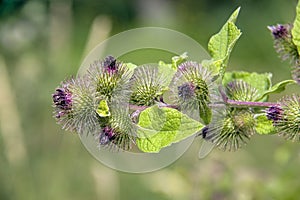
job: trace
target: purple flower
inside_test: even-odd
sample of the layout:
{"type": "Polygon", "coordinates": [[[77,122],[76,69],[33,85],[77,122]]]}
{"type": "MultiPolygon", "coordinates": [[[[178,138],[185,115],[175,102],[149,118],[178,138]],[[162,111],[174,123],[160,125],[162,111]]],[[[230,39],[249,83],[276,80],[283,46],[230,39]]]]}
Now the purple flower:
{"type": "Polygon", "coordinates": [[[114,130],[114,129],[108,126],[107,126],[103,128],[101,133],[100,134],[99,141],[100,145],[106,145],[110,143],[111,141],[115,139],[116,134],[114,130]]]}
{"type": "Polygon", "coordinates": [[[182,99],[184,100],[189,99],[193,96],[195,95],[195,87],[193,83],[185,83],[179,86],[178,87],[178,96],[182,99]]]}
{"type": "Polygon", "coordinates": [[[72,94],[68,89],[64,88],[57,88],[54,94],[52,95],[54,104],[59,108],[63,109],[64,110],[70,110],[72,106],[72,94]]]}
{"type": "Polygon", "coordinates": [[[281,120],[283,111],[281,107],[279,106],[273,106],[269,107],[266,111],[266,115],[268,119],[273,121],[275,123],[280,120],[281,120]]]}
{"type": "Polygon", "coordinates": [[[277,53],[278,53],[282,60],[286,60],[288,59],[292,61],[290,62],[295,62],[299,57],[297,46],[294,44],[291,32],[292,26],[289,24],[283,24],[285,25],[277,24],[279,25],[272,26],[268,26],[268,28],[271,32],[273,36],[274,40],[274,47],[277,53]]]}
{"type": "Polygon", "coordinates": [[[286,25],[278,24],[279,25],[272,26],[268,26],[268,28],[271,32],[274,38],[277,39],[283,39],[289,37],[290,37],[290,31],[289,33],[290,27],[290,25],[286,25]]]}
{"type": "Polygon", "coordinates": [[[118,65],[116,63],[116,59],[112,56],[107,56],[104,60],[104,67],[106,71],[110,74],[113,74],[118,72],[118,65]]]}
{"type": "Polygon", "coordinates": [[[72,108],[72,94],[67,87],[67,85],[65,85],[61,88],[57,88],[55,92],[52,96],[54,105],[58,110],[57,115],[56,113],[56,118],[60,118],[64,115],[68,113],[69,113],[72,108]]]}

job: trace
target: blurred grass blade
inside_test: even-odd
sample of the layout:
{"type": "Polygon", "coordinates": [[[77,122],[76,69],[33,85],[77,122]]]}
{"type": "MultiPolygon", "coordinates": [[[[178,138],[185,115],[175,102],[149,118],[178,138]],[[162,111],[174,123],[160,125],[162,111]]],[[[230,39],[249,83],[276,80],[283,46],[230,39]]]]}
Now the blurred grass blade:
{"type": "Polygon", "coordinates": [[[27,158],[27,151],[24,144],[23,133],[20,124],[21,124],[19,116],[17,109],[16,100],[15,102],[13,91],[10,85],[9,76],[6,69],[6,66],[2,58],[0,56],[0,85],[1,89],[0,96],[0,124],[3,141],[5,147],[5,151],[7,158],[9,162],[12,166],[17,166],[25,162],[27,158]]]}
{"type": "MultiPolygon", "coordinates": [[[[85,49],[84,51],[83,58],[96,46],[108,38],[112,27],[112,23],[110,19],[106,16],[101,15],[97,17],[94,20],[90,29],[89,35],[85,45],[85,49]]],[[[106,56],[108,55],[103,55],[106,56]]]]}

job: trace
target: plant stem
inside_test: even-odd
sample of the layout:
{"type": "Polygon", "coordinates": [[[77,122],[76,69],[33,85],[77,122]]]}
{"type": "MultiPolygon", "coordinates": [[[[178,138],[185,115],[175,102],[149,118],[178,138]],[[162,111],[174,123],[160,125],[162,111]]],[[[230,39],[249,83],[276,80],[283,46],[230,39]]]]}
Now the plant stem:
{"type": "Polygon", "coordinates": [[[132,110],[142,110],[140,111],[144,110],[150,106],[141,106],[130,104],[129,103],[129,108],[132,110]]]}
{"type": "MultiPolygon", "coordinates": [[[[239,101],[227,99],[225,100],[227,101],[223,102],[211,103],[210,106],[213,107],[217,107],[227,105],[227,106],[236,107],[269,107],[273,106],[275,107],[280,106],[280,103],[272,102],[255,102],[243,101],[239,101]]],[[[140,106],[131,104],[130,103],[129,108],[133,110],[138,110],[142,111],[146,109],[151,106],[140,106]]],[[[159,103],[159,107],[165,107],[177,109],[179,108],[178,105],[175,105],[163,103],[159,103]]]]}
{"type": "Polygon", "coordinates": [[[220,102],[216,104],[225,104],[234,107],[267,107],[276,106],[280,106],[280,104],[279,103],[271,102],[258,102],[240,101],[232,100],[228,99],[228,98],[224,91],[222,87],[220,85],[219,89],[221,96],[224,102],[220,102]]]}
{"type": "Polygon", "coordinates": [[[237,107],[263,107],[280,106],[280,104],[279,103],[271,102],[254,102],[240,101],[232,100],[228,99],[225,103],[230,106],[237,107]]]}

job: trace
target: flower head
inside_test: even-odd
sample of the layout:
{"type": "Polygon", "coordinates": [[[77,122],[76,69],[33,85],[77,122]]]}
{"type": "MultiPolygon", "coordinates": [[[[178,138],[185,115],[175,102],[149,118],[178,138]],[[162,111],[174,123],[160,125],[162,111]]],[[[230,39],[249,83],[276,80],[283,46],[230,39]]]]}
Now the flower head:
{"type": "Polygon", "coordinates": [[[172,97],[174,103],[179,105],[182,112],[186,113],[186,114],[195,119],[199,119],[200,116],[207,125],[210,121],[211,111],[209,104],[217,99],[218,99],[217,91],[217,86],[214,80],[213,73],[199,63],[187,61],[178,66],[178,69],[170,86],[170,88],[173,94],[172,97]]]}
{"type": "Polygon", "coordinates": [[[94,132],[97,128],[99,124],[97,113],[95,112],[96,108],[96,101],[97,101],[95,97],[90,89],[88,81],[84,78],[79,78],[79,77],[75,79],[73,78],[62,83],[61,86],[57,89],[53,95],[54,112],[58,123],[62,124],[62,128],[66,130],[75,131],[79,133],[85,132],[90,133],[94,132]]]}
{"type": "Polygon", "coordinates": [[[283,111],[281,107],[282,106],[277,105],[279,106],[269,106],[271,107],[267,108],[266,113],[266,115],[268,119],[273,121],[275,125],[282,117],[283,111]]]}
{"type": "Polygon", "coordinates": [[[286,25],[278,24],[279,25],[272,26],[268,26],[268,28],[271,32],[275,40],[276,39],[284,39],[290,37],[290,25],[286,25]]]}
{"type": "Polygon", "coordinates": [[[109,126],[105,126],[102,130],[99,137],[99,144],[101,145],[105,145],[109,144],[109,142],[113,141],[116,137],[117,133],[116,130],[115,130],[109,126]]]}
{"type": "Polygon", "coordinates": [[[72,114],[73,96],[72,92],[70,88],[73,83],[74,83],[74,79],[70,79],[61,83],[60,87],[58,87],[52,95],[54,111],[54,116],[56,119],[58,123],[62,123],[64,128],[68,130],[72,129],[70,125],[72,122],[73,112],[72,114]]]}
{"type": "Polygon", "coordinates": [[[102,61],[98,60],[93,63],[90,67],[88,71],[90,76],[88,77],[91,82],[91,86],[96,94],[96,96],[100,98],[104,98],[108,100],[113,100],[127,102],[129,97],[130,91],[130,80],[131,74],[129,70],[126,65],[122,63],[117,61],[114,57],[108,56],[102,61]]]}
{"type": "Polygon", "coordinates": [[[104,60],[104,65],[103,65],[105,70],[109,73],[112,74],[117,73],[118,71],[119,66],[116,63],[116,59],[112,56],[107,56],[104,60]]]}
{"type": "Polygon", "coordinates": [[[142,66],[135,69],[132,79],[132,92],[130,100],[131,103],[135,105],[146,106],[150,106],[154,104],[164,92],[166,89],[163,78],[158,74],[158,68],[153,66],[142,66]]]}
{"type": "Polygon", "coordinates": [[[215,112],[211,123],[204,129],[202,134],[205,139],[212,142],[218,147],[223,150],[234,151],[246,144],[250,138],[255,132],[255,121],[253,113],[247,109],[237,109],[229,110],[225,108],[221,111],[215,112]]]}
{"type": "Polygon", "coordinates": [[[192,83],[185,83],[179,86],[178,87],[178,94],[179,98],[181,98],[183,100],[187,100],[191,98],[191,97],[195,95],[195,90],[196,88],[194,84],[192,83]]]}
{"type": "Polygon", "coordinates": [[[255,101],[255,100],[257,97],[258,92],[256,88],[254,88],[243,80],[235,80],[231,82],[229,82],[226,86],[226,94],[227,94],[229,99],[240,101],[255,101]]]}
{"type": "Polygon", "coordinates": [[[108,121],[100,130],[100,132],[97,138],[99,142],[99,147],[105,147],[110,149],[111,150],[128,150],[130,149],[136,135],[135,128],[134,124],[132,122],[128,111],[112,106],[112,113],[108,121]]]}
{"type": "Polygon", "coordinates": [[[72,107],[72,94],[68,88],[68,84],[66,83],[62,83],[62,87],[56,89],[54,94],[52,95],[54,106],[55,107],[57,111],[56,116],[56,118],[59,118],[63,116],[64,115],[66,115],[71,111],[72,107]]]}
{"type": "Polygon", "coordinates": [[[297,46],[293,43],[291,31],[292,27],[290,24],[286,24],[282,25],[283,24],[277,24],[279,25],[272,26],[268,26],[268,28],[271,32],[273,36],[274,40],[274,47],[280,56],[282,60],[290,59],[293,62],[295,62],[299,57],[297,46]]]}
{"type": "Polygon", "coordinates": [[[287,139],[289,139],[293,141],[300,141],[300,96],[298,95],[293,95],[290,97],[285,97],[279,101],[280,106],[268,108],[266,112],[268,118],[273,120],[274,124],[275,127],[279,134],[287,139]]]}

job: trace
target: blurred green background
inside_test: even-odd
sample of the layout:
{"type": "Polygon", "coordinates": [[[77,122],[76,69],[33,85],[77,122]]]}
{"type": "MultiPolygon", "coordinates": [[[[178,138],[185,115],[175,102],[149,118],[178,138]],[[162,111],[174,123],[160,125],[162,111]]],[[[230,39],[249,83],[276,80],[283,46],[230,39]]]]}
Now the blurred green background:
{"type": "MultiPolygon", "coordinates": [[[[89,199],[112,200],[143,199],[148,200],[189,199],[193,200],[208,199],[238,199],[242,200],[259,199],[299,199],[300,193],[300,157],[299,144],[288,142],[276,136],[255,136],[246,147],[234,153],[222,152],[215,149],[205,160],[198,160],[197,156],[201,141],[196,139],[189,150],[178,160],[170,166],[159,171],[145,174],[130,174],[114,171],[97,162],[84,148],[77,135],[63,131],[52,117],[51,96],[56,86],[66,77],[76,74],[82,60],[95,45],[112,35],[133,28],[147,26],[159,26],[179,31],[193,38],[205,47],[210,36],[218,31],[232,11],[241,5],[241,12],[237,23],[243,33],[232,55],[229,70],[237,69],[261,72],[273,72],[273,83],[290,78],[289,64],[280,61],[274,50],[271,36],[266,27],[278,23],[293,22],[297,0],[226,0],[98,0],[56,0],[48,1],[0,0],[0,200],[70,199],[74,200],[89,199]]],[[[299,93],[299,88],[291,85],[284,94],[299,93]]],[[[275,101],[280,95],[272,95],[271,100],[275,101]]]]}

